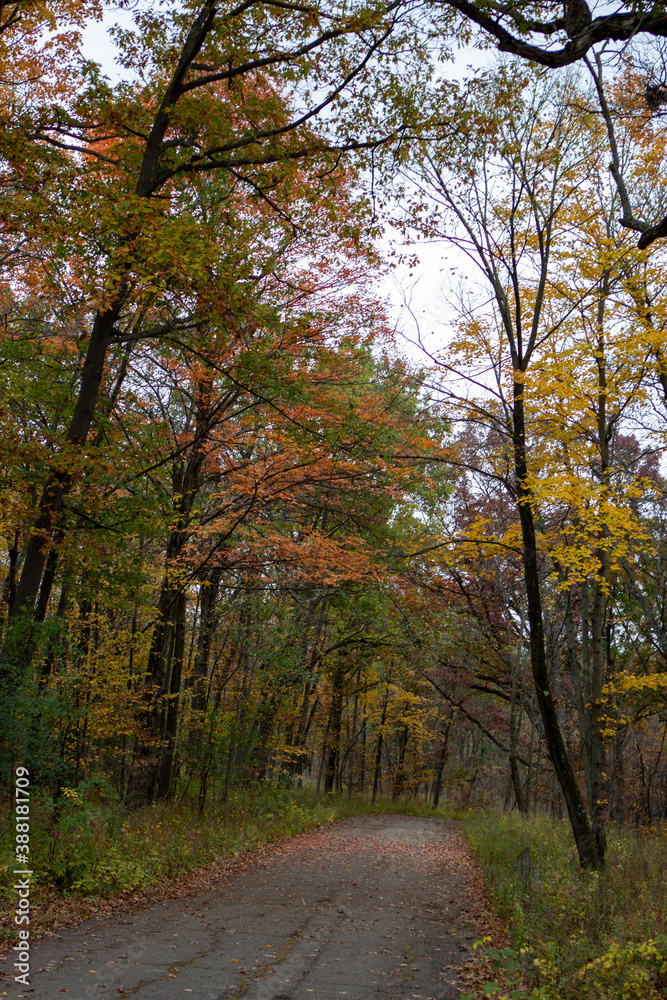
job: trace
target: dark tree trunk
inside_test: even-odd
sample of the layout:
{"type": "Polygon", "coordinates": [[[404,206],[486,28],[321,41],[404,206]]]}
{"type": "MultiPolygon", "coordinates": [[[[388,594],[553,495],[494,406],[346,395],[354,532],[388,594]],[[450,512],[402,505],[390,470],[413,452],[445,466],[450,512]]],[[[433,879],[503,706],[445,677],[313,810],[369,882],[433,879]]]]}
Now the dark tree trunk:
{"type": "Polygon", "coordinates": [[[378,733],[376,749],[372,796],[372,803],[375,802],[379,784],[381,765],[381,756],[382,752],[384,727],[386,719],[389,696],[388,687],[385,692],[385,697],[383,703],[380,724],[378,728],[378,733]]]}
{"type": "Polygon", "coordinates": [[[399,748],[396,773],[394,779],[392,791],[392,802],[396,802],[404,790],[405,778],[404,766],[406,749],[409,737],[409,726],[405,723],[399,739],[399,748]]]}
{"type": "Polygon", "coordinates": [[[563,792],[580,861],[583,867],[598,869],[604,864],[569,755],[566,748],[552,695],[546,655],[539,574],[538,554],[534,518],[531,504],[533,498],[528,482],[523,395],[523,384],[517,380],[514,385],[513,428],[514,459],[519,512],[522,533],[524,574],[527,594],[531,663],[538,705],[544,728],[545,741],[561,788],[563,792]]]}
{"type": "Polygon", "coordinates": [[[337,765],[340,753],[340,743],[342,723],[343,695],[343,687],[345,676],[345,667],[340,663],[335,669],[332,678],[332,700],[330,714],[330,723],[329,727],[330,739],[327,755],[324,786],[324,794],[329,793],[333,791],[337,775],[337,765]]]}
{"type": "Polygon", "coordinates": [[[365,783],[366,761],[366,732],[367,720],[366,715],[364,715],[361,732],[361,756],[360,765],[359,788],[359,792],[363,794],[365,783]]]}
{"type": "Polygon", "coordinates": [[[450,730],[454,715],[454,708],[451,706],[449,718],[446,720],[439,754],[436,772],[436,778],[433,791],[433,808],[437,808],[441,793],[444,768],[446,762],[448,745],[450,730]]]}
{"type": "Polygon", "coordinates": [[[258,739],[258,744],[254,754],[254,780],[263,781],[273,759],[273,751],[271,747],[271,740],[274,733],[278,715],[278,705],[274,695],[263,701],[258,710],[256,724],[258,739]]]}
{"type": "Polygon", "coordinates": [[[164,726],[162,751],[157,779],[157,796],[164,799],[171,796],[176,736],[177,736],[180,698],[185,649],[186,617],[186,595],[182,589],[178,594],[174,607],[173,635],[170,676],[164,726]]]}
{"type": "Polygon", "coordinates": [[[510,772],[517,806],[521,814],[525,815],[528,811],[526,802],[524,797],[523,788],[518,768],[518,762],[515,754],[510,754],[509,758],[510,768],[510,772]]]}
{"type": "Polygon", "coordinates": [[[192,682],[192,707],[194,713],[200,714],[205,711],[208,698],[208,672],[212,640],[215,633],[216,619],[215,612],[219,591],[222,569],[219,565],[211,570],[206,579],[202,581],[200,592],[200,607],[199,628],[194,666],[194,676],[192,682]]]}

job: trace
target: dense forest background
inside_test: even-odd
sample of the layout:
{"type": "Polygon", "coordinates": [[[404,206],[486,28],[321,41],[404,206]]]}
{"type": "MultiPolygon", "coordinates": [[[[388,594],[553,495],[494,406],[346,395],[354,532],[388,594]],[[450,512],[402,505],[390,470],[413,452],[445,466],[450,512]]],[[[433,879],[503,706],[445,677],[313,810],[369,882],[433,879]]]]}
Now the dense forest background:
{"type": "Polygon", "coordinates": [[[208,809],[244,786],[307,783],[321,791],[489,804],[568,817],[582,865],[604,865],[607,823],[648,824],[667,817],[667,512],[663,461],[667,410],[666,305],[662,235],[666,234],[664,13],[642,2],[599,17],[584,4],[398,3],[163,3],[129,6],[114,38],[124,74],[114,85],[80,51],[80,29],[105,11],[96,3],[25,2],[0,5],[1,379],[0,395],[2,614],[0,770],[7,788],[17,765],[25,766],[56,817],[67,804],[105,793],[131,811],[161,799],[208,809]],[[385,250],[387,226],[404,240],[403,274],[420,242],[441,245],[448,329],[423,329],[417,284],[401,332],[380,292],[395,261],[385,250]],[[487,46],[487,67],[463,73],[466,46],[487,46]]]}

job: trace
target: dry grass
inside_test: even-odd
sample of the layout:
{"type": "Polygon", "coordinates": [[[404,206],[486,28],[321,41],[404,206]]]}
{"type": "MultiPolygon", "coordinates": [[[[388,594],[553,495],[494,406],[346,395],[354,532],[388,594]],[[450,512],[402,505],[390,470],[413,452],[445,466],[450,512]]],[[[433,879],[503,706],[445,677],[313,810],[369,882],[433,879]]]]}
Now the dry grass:
{"type": "Polygon", "coordinates": [[[568,823],[540,817],[525,818],[515,815],[470,813],[463,823],[483,869],[487,887],[509,930],[512,950],[495,960],[499,978],[498,996],[502,994],[503,964],[512,968],[516,987],[521,977],[535,992],[516,991],[516,997],[531,996],[566,1000],[587,997],[607,1000],[663,996],[664,974],[660,971],[667,954],[667,941],[663,941],[667,917],[667,889],[664,874],[667,863],[667,826],[635,831],[624,828],[610,829],[607,865],[602,873],[581,872],[568,823]],[[532,865],[528,880],[521,875],[517,855],[528,846],[532,865]]]}

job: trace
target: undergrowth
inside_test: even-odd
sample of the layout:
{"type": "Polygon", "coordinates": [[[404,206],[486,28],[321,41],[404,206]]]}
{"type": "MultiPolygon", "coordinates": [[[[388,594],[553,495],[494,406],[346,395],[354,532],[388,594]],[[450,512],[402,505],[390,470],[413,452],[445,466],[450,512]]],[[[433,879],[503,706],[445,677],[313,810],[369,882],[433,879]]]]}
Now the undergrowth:
{"type": "Polygon", "coordinates": [[[510,946],[502,949],[486,938],[482,949],[491,980],[467,996],[541,1000],[647,1000],[667,996],[667,888],[664,875],[667,858],[667,828],[638,831],[626,828],[611,828],[607,862],[603,872],[584,872],[580,868],[568,823],[546,818],[471,812],[463,819],[466,833],[484,872],[486,887],[509,932],[510,946]],[[528,847],[530,866],[518,857],[528,847]]]}

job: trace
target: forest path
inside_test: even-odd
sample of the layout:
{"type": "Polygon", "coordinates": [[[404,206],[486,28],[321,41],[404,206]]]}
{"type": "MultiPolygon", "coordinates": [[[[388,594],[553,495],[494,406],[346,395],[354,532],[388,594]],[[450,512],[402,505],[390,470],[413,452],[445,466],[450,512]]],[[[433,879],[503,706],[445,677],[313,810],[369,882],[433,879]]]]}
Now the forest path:
{"type": "Polygon", "coordinates": [[[351,819],[316,833],[296,836],[266,849],[238,875],[233,872],[207,892],[165,901],[135,912],[103,920],[91,919],[77,928],[34,943],[29,989],[2,979],[11,996],[84,1000],[111,995],[156,1000],[193,997],[199,1000],[325,1000],[379,998],[395,1000],[455,1000],[463,989],[456,970],[479,935],[479,898],[469,853],[456,822],[398,815],[369,815],[351,819]]]}

